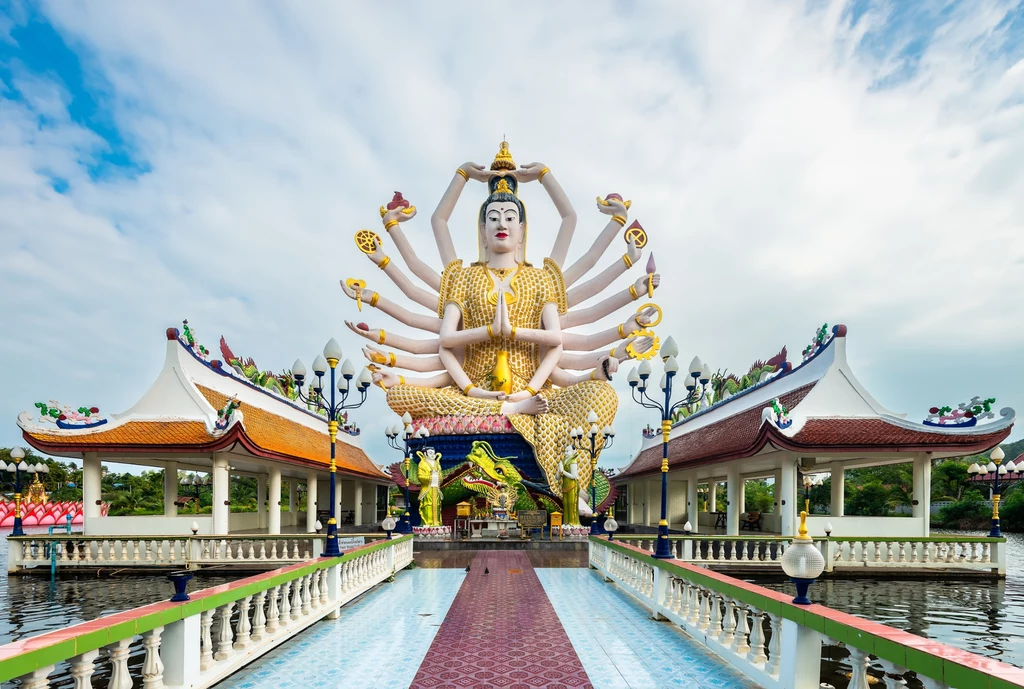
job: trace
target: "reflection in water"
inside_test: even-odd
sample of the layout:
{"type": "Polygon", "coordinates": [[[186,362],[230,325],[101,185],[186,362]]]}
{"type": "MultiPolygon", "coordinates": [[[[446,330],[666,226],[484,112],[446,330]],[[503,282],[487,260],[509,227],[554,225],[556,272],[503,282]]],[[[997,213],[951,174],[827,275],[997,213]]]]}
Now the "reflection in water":
{"type": "MultiPolygon", "coordinates": [[[[812,586],[810,596],[815,602],[1018,666],[1024,666],[1024,589],[1024,534],[1008,534],[1007,539],[1007,578],[1003,580],[979,580],[949,581],[894,579],[821,580],[812,586]]],[[[782,578],[750,577],[750,581],[777,590],[793,593],[792,585],[782,578]]]]}

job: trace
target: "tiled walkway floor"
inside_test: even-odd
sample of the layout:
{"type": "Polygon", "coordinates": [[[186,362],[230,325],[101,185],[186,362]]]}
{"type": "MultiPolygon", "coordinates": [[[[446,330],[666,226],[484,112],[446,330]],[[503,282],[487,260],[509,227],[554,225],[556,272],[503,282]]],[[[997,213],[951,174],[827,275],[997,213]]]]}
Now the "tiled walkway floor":
{"type": "Polygon", "coordinates": [[[534,568],[530,558],[522,552],[486,551],[475,555],[470,574],[459,568],[420,567],[399,573],[394,583],[382,585],[342,609],[340,620],[321,622],[216,686],[235,689],[334,687],[345,689],[417,687],[442,688],[500,687],[506,689],[537,689],[551,687],[731,689],[749,689],[754,686],[669,623],[654,621],[620,589],[585,567],[534,568]]]}
{"type": "Polygon", "coordinates": [[[644,609],[614,584],[607,583],[594,571],[586,569],[537,569],[537,575],[583,664],[594,686],[601,689],[651,689],[665,687],[692,689],[746,689],[756,687],[715,656],[695,644],[681,630],[667,622],[655,622],[644,609]]]}

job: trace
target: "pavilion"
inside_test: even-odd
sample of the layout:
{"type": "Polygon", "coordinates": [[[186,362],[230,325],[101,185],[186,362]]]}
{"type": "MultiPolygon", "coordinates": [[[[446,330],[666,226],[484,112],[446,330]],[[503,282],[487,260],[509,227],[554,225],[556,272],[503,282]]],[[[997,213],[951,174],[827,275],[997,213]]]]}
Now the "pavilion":
{"type": "MultiPolygon", "coordinates": [[[[290,396],[290,379],[257,370],[253,361],[234,358],[222,338],[221,349],[227,363],[211,358],[208,350],[196,341],[186,322],[183,335],[177,328],[168,328],[165,363],[158,377],[136,404],[123,413],[103,416],[96,407],[74,409],[54,402],[36,404],[36,412],[22,412],[17,419],[26,442],[43,454],[83,459],[83,492],[86,535],[188,535],[194,520],[201,534],[224,534],[259,530],[278,535],[284,526],[296,531],[314,532],[319,512],[324,524],[329,510],[330,443],[325,418],[290,396]],[[164,468],[164,514],[156,516],[101,516],[101,478],[103,461],[164,468]],[[211,515],[179,514],[179,471],[209,473],[213,509],[211,515]],[[232,512],[230,505],[230,476],[256,477],[258,512],[232,512]],[[314,509],[298,512],[298,493],[303,487],[314,509]],[[281,510],[282,481],[288,484],[288,511],[281,510]]],[[[355,424],[343,424],[337,436],[337,513],[354,526],[373,524],[383,518],[390,479],[361,449],[355,424]]]]}
{"type": "MultiPolygon", "coordinates": [[[[797,366],[782,361],[772,373],[762,373],[752,385],[703,407],[673,424],[668,445],[668,521],[671,529],[681,529],[688,520],[696,533],[714,526],[717,515],[698,511],[698,489],[704,495],[715,495],[718,484],[727,483],[726,534],[739,535],[746,479],[774,479],[774,513],[762,515],[763,530],[794,536],[802,506],[802,475],[832,474],[830,515],[812,515],[807,522],[811,535],[822,535],[829,523],[835,536],[885,536],[924,537],[929,535],[931,460],[986,452],[1008,436],[1016,416],[1011,408],[1001,409],[999,418],[985,424],[977,417],[996,417],[992,411],[977,415],[954,409],[948,414],[936,409],[922,422],[912,421],[883,407],[856,378],[846,358],[847,327],[839,324],[830,331],[822,327],[797,366]],[[889,517],[845,516],[844,480],[834,480],[848,469],[913,462],[912,515],[889,517]]],[[[618,489],[617,520],[640,527],[658,526],[661,511],[662,433],[645,431],[644,445],[628,466],[612,479],[618,489]]]]}

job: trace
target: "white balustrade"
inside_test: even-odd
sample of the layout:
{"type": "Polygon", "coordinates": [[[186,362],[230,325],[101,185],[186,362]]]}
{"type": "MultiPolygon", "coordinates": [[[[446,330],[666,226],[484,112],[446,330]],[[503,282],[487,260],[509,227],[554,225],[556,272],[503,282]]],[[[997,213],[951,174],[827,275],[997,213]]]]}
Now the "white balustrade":
{"type": "MultiPolygon", "coordinates": [[[[825,640],[819,632],[776,614],[736,600],[702,581],[707,578],[696,569],[692,579],[687,577],[685,566],[669,571],[647,554],[621,550],[595,538],[590,540],[590,564],[609,581],[615,582],[651,610],[655,617],[669,620],[683,629],[698,643],[702,643],[755,683],[767,689],[817,689],[821,680],[822,645],[825,640]]],[[[883,675],[886,689],[906,687],[907,669],[876,659],[849,644],[845,644],[850,652],[848,664],[852,672],[849,689],[868,689],[868,667],[883,675]]],[[[854,541],[844,552],[860,558],[865,551],[873,558],[878,542],[854,541]]],[[[916,677],[926,688],[946,686],[918,673],[916,677]]],[[[923,548],[917,551],[906,551],[907,557],[923,558],[928,550],[923,548]]],[[[891,550],[894,563],[899,561],[900,547],[891,550]]],[[[774,595],[765,588],[765,598],[774,595]]],[[[637,546],[645,551],[642,538],[637,546]]]]}

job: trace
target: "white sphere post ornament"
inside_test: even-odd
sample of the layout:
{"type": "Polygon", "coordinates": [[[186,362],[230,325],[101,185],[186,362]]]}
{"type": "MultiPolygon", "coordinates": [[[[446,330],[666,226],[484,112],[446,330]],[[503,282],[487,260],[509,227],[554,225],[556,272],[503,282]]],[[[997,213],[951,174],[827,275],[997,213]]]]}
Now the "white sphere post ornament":
{"type": "Polygon", "coordinates": [[[802,511],[801,516],[801,522],[798,534],[783,555],[781,563],[783,570],[796,586],[797,595],[793,600],[793,604],[808,605],[812,603],[807,596],[809,585],[822,574],[825,564],[824,558],[808,534],[806,523],[807,511],[802,511]]]}

